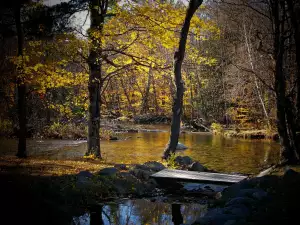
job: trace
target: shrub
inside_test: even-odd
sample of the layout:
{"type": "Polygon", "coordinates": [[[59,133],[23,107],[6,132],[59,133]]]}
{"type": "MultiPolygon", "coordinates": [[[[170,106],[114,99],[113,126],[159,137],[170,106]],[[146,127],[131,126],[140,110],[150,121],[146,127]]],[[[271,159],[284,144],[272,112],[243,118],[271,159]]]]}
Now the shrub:
{"type": "Polygon", "coordinates": [[[9,120],[5,120],[4,118],[4,120],[0,118],[0,134],[7,135],[9,135],[13,133],[13,126],[11,121],[9,120]]]}
{"type": "Polygon", "coordinates": [[[221,124],[217,123],[212,123],[211,125],[211,129],[212,129],[214,133],[218,134],[223,133],[223,128],[221,124]]]}

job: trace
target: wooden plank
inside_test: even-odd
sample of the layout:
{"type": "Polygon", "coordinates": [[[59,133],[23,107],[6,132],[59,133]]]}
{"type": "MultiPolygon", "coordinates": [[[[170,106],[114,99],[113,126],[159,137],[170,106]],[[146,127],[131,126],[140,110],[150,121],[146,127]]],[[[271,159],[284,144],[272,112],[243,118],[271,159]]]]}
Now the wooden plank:
{"type": "Polygon", "coordinates": [[[187,182],[206,183],[227,184],[231,184],[239,182],[247,178],[247,176],[236,175],[226,174],[217,173],[203,172],[188,171],[180,170],[175,170],[165,169],[152,175],[150,176],[153,178],[160,181],[164,181],[171,180],[179,182],[187,182]]]}

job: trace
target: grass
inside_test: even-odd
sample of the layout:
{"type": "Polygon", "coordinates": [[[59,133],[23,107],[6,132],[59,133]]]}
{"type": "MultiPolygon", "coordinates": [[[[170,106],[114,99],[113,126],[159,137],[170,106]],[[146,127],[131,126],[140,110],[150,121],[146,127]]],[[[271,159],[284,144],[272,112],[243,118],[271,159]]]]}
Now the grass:
{"type": "Polygon", "coordinates": [[[78,172],[83,170],[87,170],[91,172],[95,172],[107,167],[111,167],[113,165],[104,162],[100,160],[90,160],[86,159],[78,160],[51,160],[35,158],[19,159],[13,156],[0,156],[0,173],[16,173],[37,176],[56,176],[77,174],[78,172]]]}
{"type": "Polygon", "coordinates": [[[173,153],[171,153],[169,158],[165,161],[163,163],[167,168],[172,169],[178,169],[179,167],[179,166],[176,162],[175,160],[178,155],[179,157],[179,154],[173,153]]]}

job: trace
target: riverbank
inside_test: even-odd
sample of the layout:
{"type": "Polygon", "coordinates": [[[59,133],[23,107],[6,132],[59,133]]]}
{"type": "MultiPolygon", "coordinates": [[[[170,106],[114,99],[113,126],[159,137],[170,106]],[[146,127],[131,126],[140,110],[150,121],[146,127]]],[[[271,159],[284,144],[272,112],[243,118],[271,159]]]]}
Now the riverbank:
{"type": "MultiPolygon", "coordinates": [[[[118,140],[118,134],[123,133],[129,133],[150,132],[159,132],[164,131],[160,128],[168,129],[165,124],[161,125],[157,124],[136,124],[132,122],[126,121],[103,120],[100,125],[99,136],[100,134],[100,140],[118,140]]],[[[87,125],[82,123],[77,124],[73,123],[53,123],[53,124],[44,128],[41,133],[34,134],[34,138],[53,139],[58,139],[79,140],[86,140],[88,133],[87,129],[87,125]]]]}
{"type": "MultiPolygon", "coordinates": [[[[24,223],[63,224],[69,223],[72,217],[84,214],[86,210],[100,203],[116,201],[125,198],[152,198],[157,195],[167,196],[171,193],[175,194],[172,201],[184,201],[184,196],[195,202],[205,200],[210,202],[211,208],[205,216],[201,216],[199,220],[200,224],[210,224],[213,215],[214,220],[222,218],[225,225],[226,219],[234,220],[229,224],[277,224],[276,221],[281,221],[281,225],[285,221],[291,221],[289,218],[299,201],[298,188],[300,184],[300,174],[292,171],[285,173],[283,168],[276,169],[271,176],[267,176],[260,178],[253,178],[231,186],[222,192],[217,192],[211,189],[206,189],[194,191],[187,191],[180,186],[167,185],[166,189],[157,189],[161,187],[149,176],[152,174],[163,169],[168,166],[184,169],[200,171],[208,171],[199,162],[195,162],[189,157],[177,157],[167,163],[151,162],[136,165],[122,164],[110,164],[100,160],[51,160],[31,158],[25,159],[18,159],[12,156],[0,156],[0,165],[1,202],[4,207],[4,214],[10,224],[24,223]],[[238,216],[232,216],[235,212],[238,216]],[[242,192],[245,196],[240,196],[242,192]]],[[[293,167],[293,169],[300,171],[300,167],[293,167]]]]}
{"type": "Polygon", "coordinates": [[[278,140],[278,134],[275,132],[271,132],[267,130],[224,130],[222,134],[226,137],[233,138],[252,139],[267,139],[274,140],[274,141],[278,140]]]}
{"type": "Polygon", "coordinates": [[[239,225],[243,224],[248,225],[262,225],[285,224],[296,224],[298,219],[298,206],[300,199],[299,189],[300,183],[300,167],[296,165],[293,169],[287,168],[278,168],[270,175],[259,177],[255,177],[230,186],[218,195],[214,205],[213,205],[203,217],[199,217],[193,225],[226,224],[235,225],[239,225]]]}
{"type": "MultiPolygon", "coordinates": [[[[54,224],[70,224],[72,218],[83,214],[90,209],[109,202],[117,202],[122,199],[127,198],[139,199],[144,198],[156,200],[156,196],[167,196],[175,191],[175,187],[169,188],[167,192],[157,189],[158,185],[154,180],[150,178],[150,175],[165,168],[164,164],[157,162],[149,162],[142,164],[133,165],[117,164],[108,164],[100,160],[49,160],[33,158],[23,159],[18,159],[12,156],[0,156],[0,180],[1,190],[0,195],[2,207],[1,213],[6,216],[1,221],[10,224],[54,224]]],[[[191,195],[186,199],[182,197],[185,190],[181,188],[176,191],[177,195],[168,201],[196,201],[197,197],[203,197],[200,192],[194,193],[195,197],[191,195]]],[[[178,163],[182,166],[188,166],[184,163],[193,163],[189,157],[184,158],[178,158],[178,163]]]]}
{"type": "Polygon", "coordinates": [[[0,195],[2,207],[1,208],[1,214],[6,215],[0,220],[9,224],[70,224],[73,216],[80,215],[84,213],[88,208],[99,203],[127,197],[140,197],[148,195],[153,191],[154,187],[150,182],[144,182],[136,178],[129,173],[125,164],[118,169],[114,167],[115,165],[105,163],[99,160],[50,160],[30,158],[26,159],[18,159],[12,156],[0,156],[0,182],[1,190],[0,195]]]}

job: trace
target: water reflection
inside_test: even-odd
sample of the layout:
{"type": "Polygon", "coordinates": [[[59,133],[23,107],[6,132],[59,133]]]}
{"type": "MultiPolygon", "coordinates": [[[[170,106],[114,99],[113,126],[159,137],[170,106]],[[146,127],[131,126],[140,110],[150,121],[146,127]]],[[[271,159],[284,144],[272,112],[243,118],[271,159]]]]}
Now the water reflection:
{"type": "MultiPolygon", "coordinates": [[[[259,172],[261,166],[265,164],[276,163],[279,157],[279,144],[273,141],[259,140],[243,140],[224,138],[219,136],[215,136],[205,133],[186,133],[180,135],[180,141],[190,148],[185,151],[183,151],[178,154],[191,156],[195,160],[197,160],[209,168],[224,172],[239,172],[248,174],[259,172]]],[[[103,157],[107,162],[118,163],[141,163],[152,160],[159,161],[169,137],[169,132],[146,132],[142,133],[119,134],[120,141],[101,141],[101,149],[103,157]]],[[[81,141],[59,140],[28,140],[28,153],[31,155],[53,159],[68,159],[82,157],[86,151],[86,143],[81,141]]],[[[15,154],[17,148],[17,144],[16,140],[0,140],[0,154],[15,154]]]]}
{"type": "Polygon", "coordinates": [[[181,209],[180,204],[172,204],[171,209],[172,207],[172,221],[174,224],[175,225],[179,225],[183,223],[183,217],[181,213],[181,209]]]}
{"type": "Polygon", "coordinates": [[[184,223],[193,223],[196,219],[198,215],[202,215],[207,211],[207,206],[198,204],[191,203],[179,204],[171,204],[160,202],[152,202],[146,199],[138,199],[134,200],[129,200],[122,202],[118,204],[109,204],[95,208],[91,209],[91,211],[79,217],[74,217],[71,225],[112,225],[110,224],[119,225],[135,225],[142,224],[165,225],[178,225],[184,223]]]}

